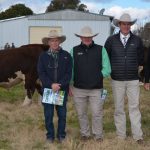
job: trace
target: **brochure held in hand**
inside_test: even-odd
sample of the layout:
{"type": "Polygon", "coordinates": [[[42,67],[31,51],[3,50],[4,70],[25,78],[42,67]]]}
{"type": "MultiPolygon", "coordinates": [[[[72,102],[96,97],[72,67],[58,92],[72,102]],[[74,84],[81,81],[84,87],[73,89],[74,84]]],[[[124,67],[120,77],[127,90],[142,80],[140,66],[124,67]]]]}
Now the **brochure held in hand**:
{"type": "Polygon", "coordinates": [[[44,91],[42,101],[44,103],[58,105],[62,106],[63,104],[65,91],[60,91],[54,92],[52,89],[44,88],[44,91]]]}

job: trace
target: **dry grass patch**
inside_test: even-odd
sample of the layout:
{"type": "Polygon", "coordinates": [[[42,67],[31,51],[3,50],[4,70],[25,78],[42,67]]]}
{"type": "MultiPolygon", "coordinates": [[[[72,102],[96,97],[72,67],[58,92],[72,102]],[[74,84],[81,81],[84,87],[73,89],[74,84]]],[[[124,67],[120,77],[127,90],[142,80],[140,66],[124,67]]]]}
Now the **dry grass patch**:
{"type": "MultiPolygon", "coordinates": [[[[72,100],[70,99],[67,106],[68,107],[67,122],[67,136],[66,140],[63,144],[59,144],[56,140],[53,144],[48,144],[45,139],[45,135],[46,131],[44,126],[44,122],[43,109],[42,105],[39,105],[37,100],[34,100],[32,105],[28,107],[22,108],[21,105],[23,101],[22,98],[22,93],[19,99],[18,95],[15,101],[15,94],[12,103],[10,99],[8,100],[4,100],[9,98],[13,93],[8,93],[7,97],[5,97],[6,93],[0,89],[0,95],[2,91],[2,95],[0,98],[0,150],[149,150],[150,144],[150,108],[149,110],[150,102],[150,92],[144,91],[143,87],[141,87],[141,104],[140,106],[142,114],[142,126],[144,134],[144,145],[139,145],[132,139],[131,134],[129,118],[127,118],[128,123],[127,126],[127,131],[129,136],[126,141],[119,141],[116,138],[114,122],[113,117],[114,107],[112,98],[111,89],[108,83],[106,83],[106,87],[109,91],[109,94],[107,100],[104,105],[104,142],[100,143],[92,139],[87,142],[83,142],[80,140],[79,125],[77,119],[77,117],[72,100]]],[[[57,118],[55,113],[54,123],[57,128],[57,118]]],[[[13,89],[16,94],[15,89],[21,91],[21,86],[16,87],[18,88],[13,89]]],[[[37,99],[37,95],[33,98],[37,99]]]]}

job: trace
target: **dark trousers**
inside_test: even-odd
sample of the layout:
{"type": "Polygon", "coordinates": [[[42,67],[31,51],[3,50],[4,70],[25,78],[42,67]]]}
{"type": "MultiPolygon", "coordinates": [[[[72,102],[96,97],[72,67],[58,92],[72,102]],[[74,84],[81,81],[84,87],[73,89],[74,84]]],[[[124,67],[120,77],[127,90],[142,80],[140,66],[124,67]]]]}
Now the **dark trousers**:
{"type": "Polygon", "coordinates": [[[57,137],[58,139],[63,138],[65,138],[66,134],[65,130],[66,126],[66,116],[67,110],[66,106],[67,100],[67,95],[65,94],[63,106],[61,106],[50,104],[43,103],[44,109],[45,122],[45,126],[47,131],[46,137],[48,138],[46,139],[54,139],[55,137],[55,131],[53,121],[54,112],[54,108],[56,108],[58,119],[57,137]]]}

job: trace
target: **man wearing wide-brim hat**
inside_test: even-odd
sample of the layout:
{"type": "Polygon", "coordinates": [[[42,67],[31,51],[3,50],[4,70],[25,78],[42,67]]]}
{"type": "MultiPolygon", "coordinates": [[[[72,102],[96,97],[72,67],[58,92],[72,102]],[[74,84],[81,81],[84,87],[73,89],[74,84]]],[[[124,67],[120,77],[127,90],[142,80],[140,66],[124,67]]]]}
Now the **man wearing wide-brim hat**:
{"type": "Polygon", "coordinates": [[[79,122],[80,126],[81,139],[85,141],[86,140],[87,140],[94,135],[94,139],[98,142],[102,142],[103,138],[103,106],[104,100],[101,99],[101,95],[103,90],[103,78],[109,76],[111,71],[109,59],[106,51],[105,48],[100,45],[98,45],[94,43],[93,38],[97,36],[99,34],[97,33],[93,33],[92,29],[88,26],[84,26],[79,33],[74,34],[81,39],[81,43],[73,48],[71,52],[71,53],[73,60],[73,86],[70,91],[72,92],[73,98],[77,112],[79,122]],[[87,111],[88,105],[90,106],[92,113],[92,134],[90,125],[87,111]]]}
{"type": "Polygon", "coordinates": [[[87,26],[85,27],[83,27],[79,33],[75,33],[76,36],[79,37],[86,37],[84,38],[88,37],[86,38],[92,38],[98,35],[98,33],[93,33],[91,28],[87,26]]]}
{"type": "Polygon", "coordinates": [[[112,80],[112,89],[114,98],[115,108],[114,117],[116,129],[116,132],[119,139],[125,139],[126,137],[126,117],[124,109],[124,103],[125,97],[127,94],[128,99],[129,115],[131,123],[131,128],[133,137],[139,144],[143,142],[143,133],[141,127],[141,114],[139,108],[139,98],[140,90],[139,83],[138,68],[142,66],[143,66],[144,58],[144,54],[142,41],[139,37],[135,35],[130,31],[131,27],[136,21],[136,19],[132,20],[130,15],[127,13],[125,13],[121,15],[119,19],[114,19],[113,21],[114,25],[120,28],[120,29],[119,33],[115,34],[116,35],[111,36],[106,40],[105,47],[108,53],[110,59],[112,70],[111,76],[112,80]]]}
{"type": "Polygon", "coordinates": [[[118,25],[122,22],[125,22],[131,24],[129,25],[134,25],[137,20],[137,19],[132,20],[130,15],[126,13],[124,13],[124,14],[120,16],[120,19],[116,19],[118,18],[113,19],[113,24],[118,27],[120,26],[118,25]]]}
{"type": "Polygon", "coordinates": [[[66,133],[65,129],[66,125],[66,115],[67,111],[66,107],[67,99],[69,88],[69,84],[72,74],[72,60],[71,55],[60,47],[60,44],[64,42],[66,38],[66,36],[62,35],[59,31],[55,30],[50,30],[49,34],[48,36],[43,38],[42,41],[45,44],[49,45],[49,49],[41,54],[39,57],[38,66],[38,71],[39,79],[41,80],[42,84],[43,90],[46,88],[51,89],[55,93],[60,91],[64,91],[65,93],[63,101],[63,105],[55,105],[50,103],[46,103],[42,101],[43,102],[44,110],[45,122],[45,126],[47,131],[46,136],[47,140],[49,143],[53,143],[55,138],[55,131],[53,121],[54,112],[54,108],[56,108],[57,113],[58,117],[58,125],[57,132],[56,136],[59,142],[65,141],[66,133]]]}
{"type": "Polygon", "coordinates": [[[53,29],[55,30],[50,30],[50,31],[47,37],[43,37],[42,39],[42,43],[46,45],[50,45],[48,43],[50,39],[58,38],[57,39],[59,40],[59,44],[64,42],[66,40],[66,36],[61,34],[61,32],[57,30],[53,29]]]}

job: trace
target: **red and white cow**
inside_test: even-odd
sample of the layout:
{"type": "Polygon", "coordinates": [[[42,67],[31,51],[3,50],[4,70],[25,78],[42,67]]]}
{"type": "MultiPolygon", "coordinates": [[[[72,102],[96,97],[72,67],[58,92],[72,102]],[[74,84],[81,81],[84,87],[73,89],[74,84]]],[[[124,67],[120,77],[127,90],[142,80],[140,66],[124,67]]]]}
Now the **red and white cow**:
{"type": "Polygon", "coordinates": [[[8,89],[15,85],[21,83],[19,82],[24,82],[24,86],[26,90],[26,95],[25,99],[23,103],[23,106],[31,104],[32,100],[32,97],[36,89],[40,95],[41,93],[42,95],[41,86],[38,81],[37,65],[39,54],[43,51],[49,50],[47,45],[39,44],[28,44],[30,45],[25,45],[18,48],[13,48],[6,50],[1,50],[0,53],[0,87],[4,87],[4,88],[8,89]]]}

